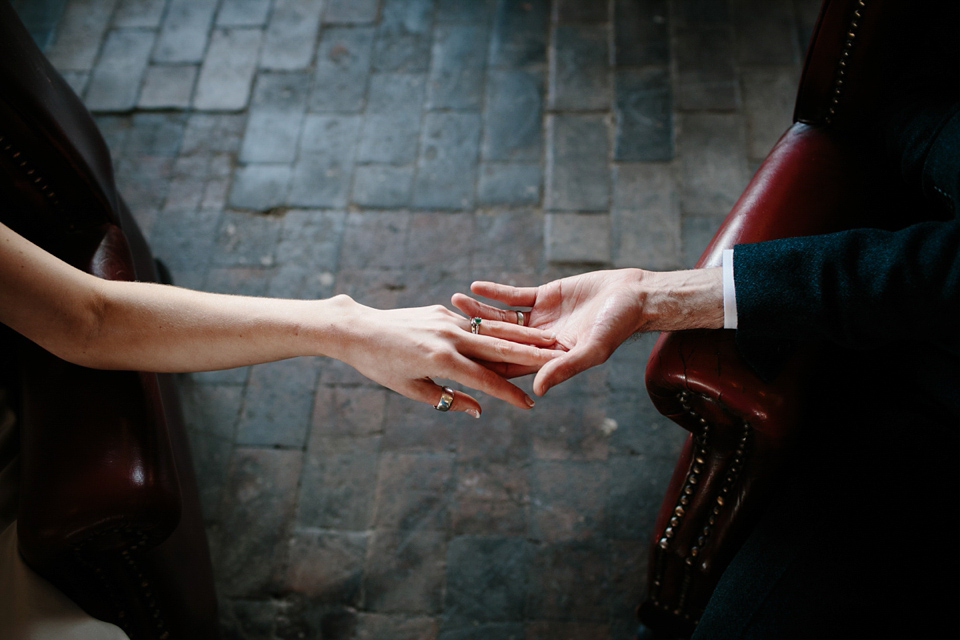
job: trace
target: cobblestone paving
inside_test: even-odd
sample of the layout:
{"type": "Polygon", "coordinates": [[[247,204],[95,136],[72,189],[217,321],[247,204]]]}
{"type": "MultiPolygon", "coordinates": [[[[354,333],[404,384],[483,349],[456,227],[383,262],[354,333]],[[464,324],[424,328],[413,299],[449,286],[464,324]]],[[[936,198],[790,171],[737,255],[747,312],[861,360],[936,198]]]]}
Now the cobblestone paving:
{"type": "MultiPolygon", "coordinates": [[[[300,298],[347,293],[365,304],[384,307],[444,303],[476,278],[531,285],[588,269],[629,266],[663,269],[691,266],[789,119],[803,51],[819,2],[806,0],[13,0],[49,57],[93,111],[113,153],[120,188],[155,250],[181,285],[213,291],[300,298]]],[[[181,378],[210,537],[226,639],[552,640],[628,640],[634,632],[633,608],[643,594],[646,538],[685,433],[655,412],[642,385],[652,335],[622,347],[608,363],[554,390],[528,414],[486,398],[482,420],[439,413],[379,388],[340,363],[309,358],[181,378]]]]}

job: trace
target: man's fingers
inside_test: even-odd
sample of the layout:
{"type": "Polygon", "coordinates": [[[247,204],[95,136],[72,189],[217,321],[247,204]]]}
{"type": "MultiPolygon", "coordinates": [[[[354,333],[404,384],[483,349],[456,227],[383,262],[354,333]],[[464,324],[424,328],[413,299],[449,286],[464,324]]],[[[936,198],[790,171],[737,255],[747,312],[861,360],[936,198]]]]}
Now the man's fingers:
{"type": "Polygon", "coordinates": [[[538,287],[517,287],[484,281],[475,281],[471,286],[471,291],[476,294],[488,298],[500,301],[511,306],[532,307],[536,300],[538,287]]]}
{"type": "MultiPolygon", "coordinates": [[[[476,324],[476,333],[483,336],[500,338],[516,343],[548,347],[556,343],[556,334],[551,331],[495,320],[483,316],[476,315],[472,317],[478,317],[482,320],[476,324]]],[[[515,312],[507,312],[507,317],[515,317],[515,312]]],[[[472,326],[474,321],[468,321],[472,326]]]]}
{"type": "Polygon", "coordinates": [[[557,357],[543,365],[534,380],[533,391],[539,396],[543,396],[549,389],[582,372],[602,362],[596,360],[595,354],[589,349],[579,347],[557,357]]]}

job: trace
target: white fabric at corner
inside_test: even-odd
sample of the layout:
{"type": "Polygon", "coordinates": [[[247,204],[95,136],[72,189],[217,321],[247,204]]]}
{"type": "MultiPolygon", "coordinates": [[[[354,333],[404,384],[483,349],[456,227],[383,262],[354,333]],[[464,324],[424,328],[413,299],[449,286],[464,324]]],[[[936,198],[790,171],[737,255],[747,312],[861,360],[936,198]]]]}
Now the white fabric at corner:
{"type": "Polygon", "coordinates": [[[17,550],[16,522],[12,522],[0,535],[0,628],[4,640],[129,640],[128,636],[116,626],[90,617],[62,593],[26,566],[17,550]]]}
{"type": "Polygon", "coordinates": [[[17,482],[17,439],[15,420],[5,401],[5,391],[0,388],[0,639],[5,640],[130,640],[117,626],[91,618],[60,591],[38,575],[24,563],[18,551],[16,526],[17,482]]]}
{"type": "Polygon", "coordinates": [[[734,249],[725,249],[722,253],[723,300],[724,312],[724,329],[736,329],[738,325],[733,263],[734,249]]]}

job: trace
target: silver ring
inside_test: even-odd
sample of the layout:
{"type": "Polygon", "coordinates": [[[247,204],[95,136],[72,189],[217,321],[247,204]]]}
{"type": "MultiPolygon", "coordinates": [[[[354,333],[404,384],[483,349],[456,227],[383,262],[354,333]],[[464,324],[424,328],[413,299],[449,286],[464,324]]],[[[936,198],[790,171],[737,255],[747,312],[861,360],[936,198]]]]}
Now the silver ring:
{"type": "Polygon", "coordinates": [[[482,320],[480,317],[473,317],[470,322],[471,330],[472,334],[479,334],[479,331],[482,320]]]}
{"type": "Polygon", "coordinates": [[[442,394],[438,403],[435,407],[436,410],[443,412],[449,411],[454,401],[454,391],[448,387],[444,386],[442,389],[442,394]]]}
{"type": "Polygon", "coordinates": [[[518,311],[515,311],[517,319],[517,324],[520,326],[525,326],[526,321],[524,312],[522,311],[516,310],[518,311]]]}

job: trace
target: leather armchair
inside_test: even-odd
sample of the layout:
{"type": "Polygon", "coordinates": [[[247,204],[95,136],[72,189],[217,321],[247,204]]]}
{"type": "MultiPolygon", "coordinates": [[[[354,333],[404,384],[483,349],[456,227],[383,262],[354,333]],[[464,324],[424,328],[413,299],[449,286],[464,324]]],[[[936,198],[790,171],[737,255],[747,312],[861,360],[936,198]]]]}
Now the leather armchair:
{"type": "MultiPolygon", "coordinates": [[[[17,391],[20,429],[20,491],[17,525],[20,552],[27,564],[95,617],[118,625],[134,640],[219,638],[215,593],[193,469],[174,378],[147,372],[93,370],[66,363],[7,330],[1,334],[3,375],[17,391]]],[[[105,279],[159,281],[151,251],[115,188],[110,154],[88,111],[37,48],[7,1],[0,0],[0,191],[4,224],[75,266],[105,279]]]]}
{"type": "MultiPolygon", "coordinates": [[[[789,355],[774,380],[763,379],[744,361],[732,330],[663,333],[655,346],[646,371],[647,390],[659,411],[690,432],[658,515],[650,551],[647,597],[637,610],[642,624],[659,637],[690,637],[724,569],[746,539],[779,479],[778,470],[789,456],[799,430],[808,384],[817,372],[818,346],[789,355]]],[[[861,116],[877,99],[882,74],[879,44],[896,24],[896,14],[903,2],[875,0],[824,0],[808,51],[795,105],[794,121],[767,157],[701,257],[696,267],[720,266],[722,251],[739,244],[833,232],[858,227],[899,227],[908,221],[896,219],[906,196],[898,192],[898,182],[856,138],[861,116]]]]}

